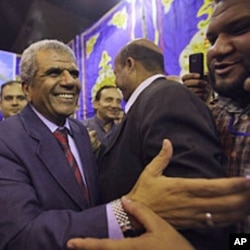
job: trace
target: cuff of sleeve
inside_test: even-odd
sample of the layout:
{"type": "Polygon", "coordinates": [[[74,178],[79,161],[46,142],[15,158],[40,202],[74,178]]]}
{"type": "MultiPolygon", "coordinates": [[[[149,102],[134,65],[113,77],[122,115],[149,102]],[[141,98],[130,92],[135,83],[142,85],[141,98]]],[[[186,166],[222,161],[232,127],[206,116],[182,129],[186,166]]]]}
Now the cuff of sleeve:
{"type": "Polygon", "coordinates": [[[122,232],[125,237],[134,237],[138,236],[143,232],[142,230],[138,230],[134,227],[133,226],[131,222],[130,217],[123,208],[120,198],[111,202],[111,206],[114,214],[122,232]]]}
{"type": "Polygon", "coordinates": [[[106,205],[107,219],[108,226],[108,230],[109,238],[112,239],[120,239],[124,238],[123,233],[114,214],[111,204],[112,203],[110,203],[106,205]]]}

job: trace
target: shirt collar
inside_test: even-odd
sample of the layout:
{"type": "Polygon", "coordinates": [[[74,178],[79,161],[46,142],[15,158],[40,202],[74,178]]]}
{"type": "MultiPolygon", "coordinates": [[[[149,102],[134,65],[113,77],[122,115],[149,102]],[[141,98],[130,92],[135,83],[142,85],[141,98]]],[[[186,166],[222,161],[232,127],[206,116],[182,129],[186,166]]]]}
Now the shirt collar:
{"type": "MultiPolygon", "coordinates": [[[[97,117],[97,115],[95,115],[94,118],[95,122],[102,128],[104,127],[105,123],[106,122],[104,122],[97,117]]],[[[112,123],[111,127],[115,124],[112,120],[111,123],[112,123]]]]}
{"type": "Polygon", "coordinates": [[[129,113],[128,112],[132,106],[135,102],[138,97],[144,89],[148,87],[152,82],[158,78],[162,77],[166,77],[162,74],[157,74],[148,78],[141,83],[135,90],[130,97],[128,101],[125,106],[125,113],[129,113]]]}
{"type": "MultiPolygon", "coordinates": [[[[52,122],[46,118],[40,113],[37,111],[33,105],[31,105],[31,107],[36,114],[40,119],[49,129],[53,134],[58,128],[62,128],[62,127],[60,127],[52,122]]],[[[67,118],[63,127],[63,128],[68,128],[66,129],[68,130],[70,135],[72,135],[72,131],[71,131],[68,118],[67,118]]]]}

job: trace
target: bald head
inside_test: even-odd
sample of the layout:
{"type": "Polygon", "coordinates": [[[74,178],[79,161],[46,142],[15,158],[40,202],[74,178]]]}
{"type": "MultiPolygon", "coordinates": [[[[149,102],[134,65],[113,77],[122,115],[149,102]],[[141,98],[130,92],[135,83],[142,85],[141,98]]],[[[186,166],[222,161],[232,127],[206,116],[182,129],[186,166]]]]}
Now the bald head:
{"type": "Polygon", "coordinates": [[[143,81],[152,76],[158,74],[165,75],[164,66],[164,59],[163,54],[159,48],[152,42],[146,39],[136,39],[127,44],[125,47],[123,47],[116,57],[114,67],[114,71],[116,78],[116,84],[118,88],[122,91],[123,95],[125,101],[127,101],[131,95],[135,90],[143,81]]]}
{"type": "Polygon", "coordinates": [[[127,44],[118,54],[116,58],[116,59],[123,67],[126,63],[128,58],[132,58],[137,61],[141,63],[141,64],[147,71],[157,73],[164,73],[164,57],[162,52],[159,47],[149,40],[140,38],[141,39],[136,39],[127,44]]]}
{"type": "Polygon", "coordinates": [[[136,45],[145,47],[151,50],[156,52],[157,53],[162,54],[162,52],[158,46],[154,43],[149,40],[143,38],[140,38],[136,39],[130,42],[127,46],[132,45],[136,45]]]}

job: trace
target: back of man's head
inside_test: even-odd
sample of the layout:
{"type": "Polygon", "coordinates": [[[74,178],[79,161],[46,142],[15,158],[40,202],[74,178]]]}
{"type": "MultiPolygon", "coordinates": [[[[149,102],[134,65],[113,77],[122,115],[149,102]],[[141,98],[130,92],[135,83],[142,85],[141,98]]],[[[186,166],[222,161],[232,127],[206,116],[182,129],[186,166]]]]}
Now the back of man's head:
{"type": "Polygon", "coordinates": [[[118,60],[121,65],[124,66],[128,58],[130,57],[140,62],[141,64],[145,69],[146,70],[150,72],[155,72],[153,71],[164,73],[164,57],[162,52],[157,45],[156,45],[152,42],[146,39],[135,39],[124,47],[119,53],[118,56],[118,60]]]}

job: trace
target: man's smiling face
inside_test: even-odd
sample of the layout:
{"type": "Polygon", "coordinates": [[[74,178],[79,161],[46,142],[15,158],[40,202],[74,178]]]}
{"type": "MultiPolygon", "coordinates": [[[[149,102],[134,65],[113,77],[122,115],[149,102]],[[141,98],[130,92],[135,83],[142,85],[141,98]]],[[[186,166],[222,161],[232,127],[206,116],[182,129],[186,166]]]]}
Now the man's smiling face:
{"type": "Polygon", "coordinates": [[[36,61],[38,69],[31,84],[24,84],[24,90],[29,102],[44,116],[51,121],[59,125],[63,124],[66,117],[70,116],[75,110],[77,103],[79,94],[81,87],[80,82],[78,77],[79,73],[76,63],[72,55],[64,52],[53,50],[42,50],[37,53],[36,61]]]}

